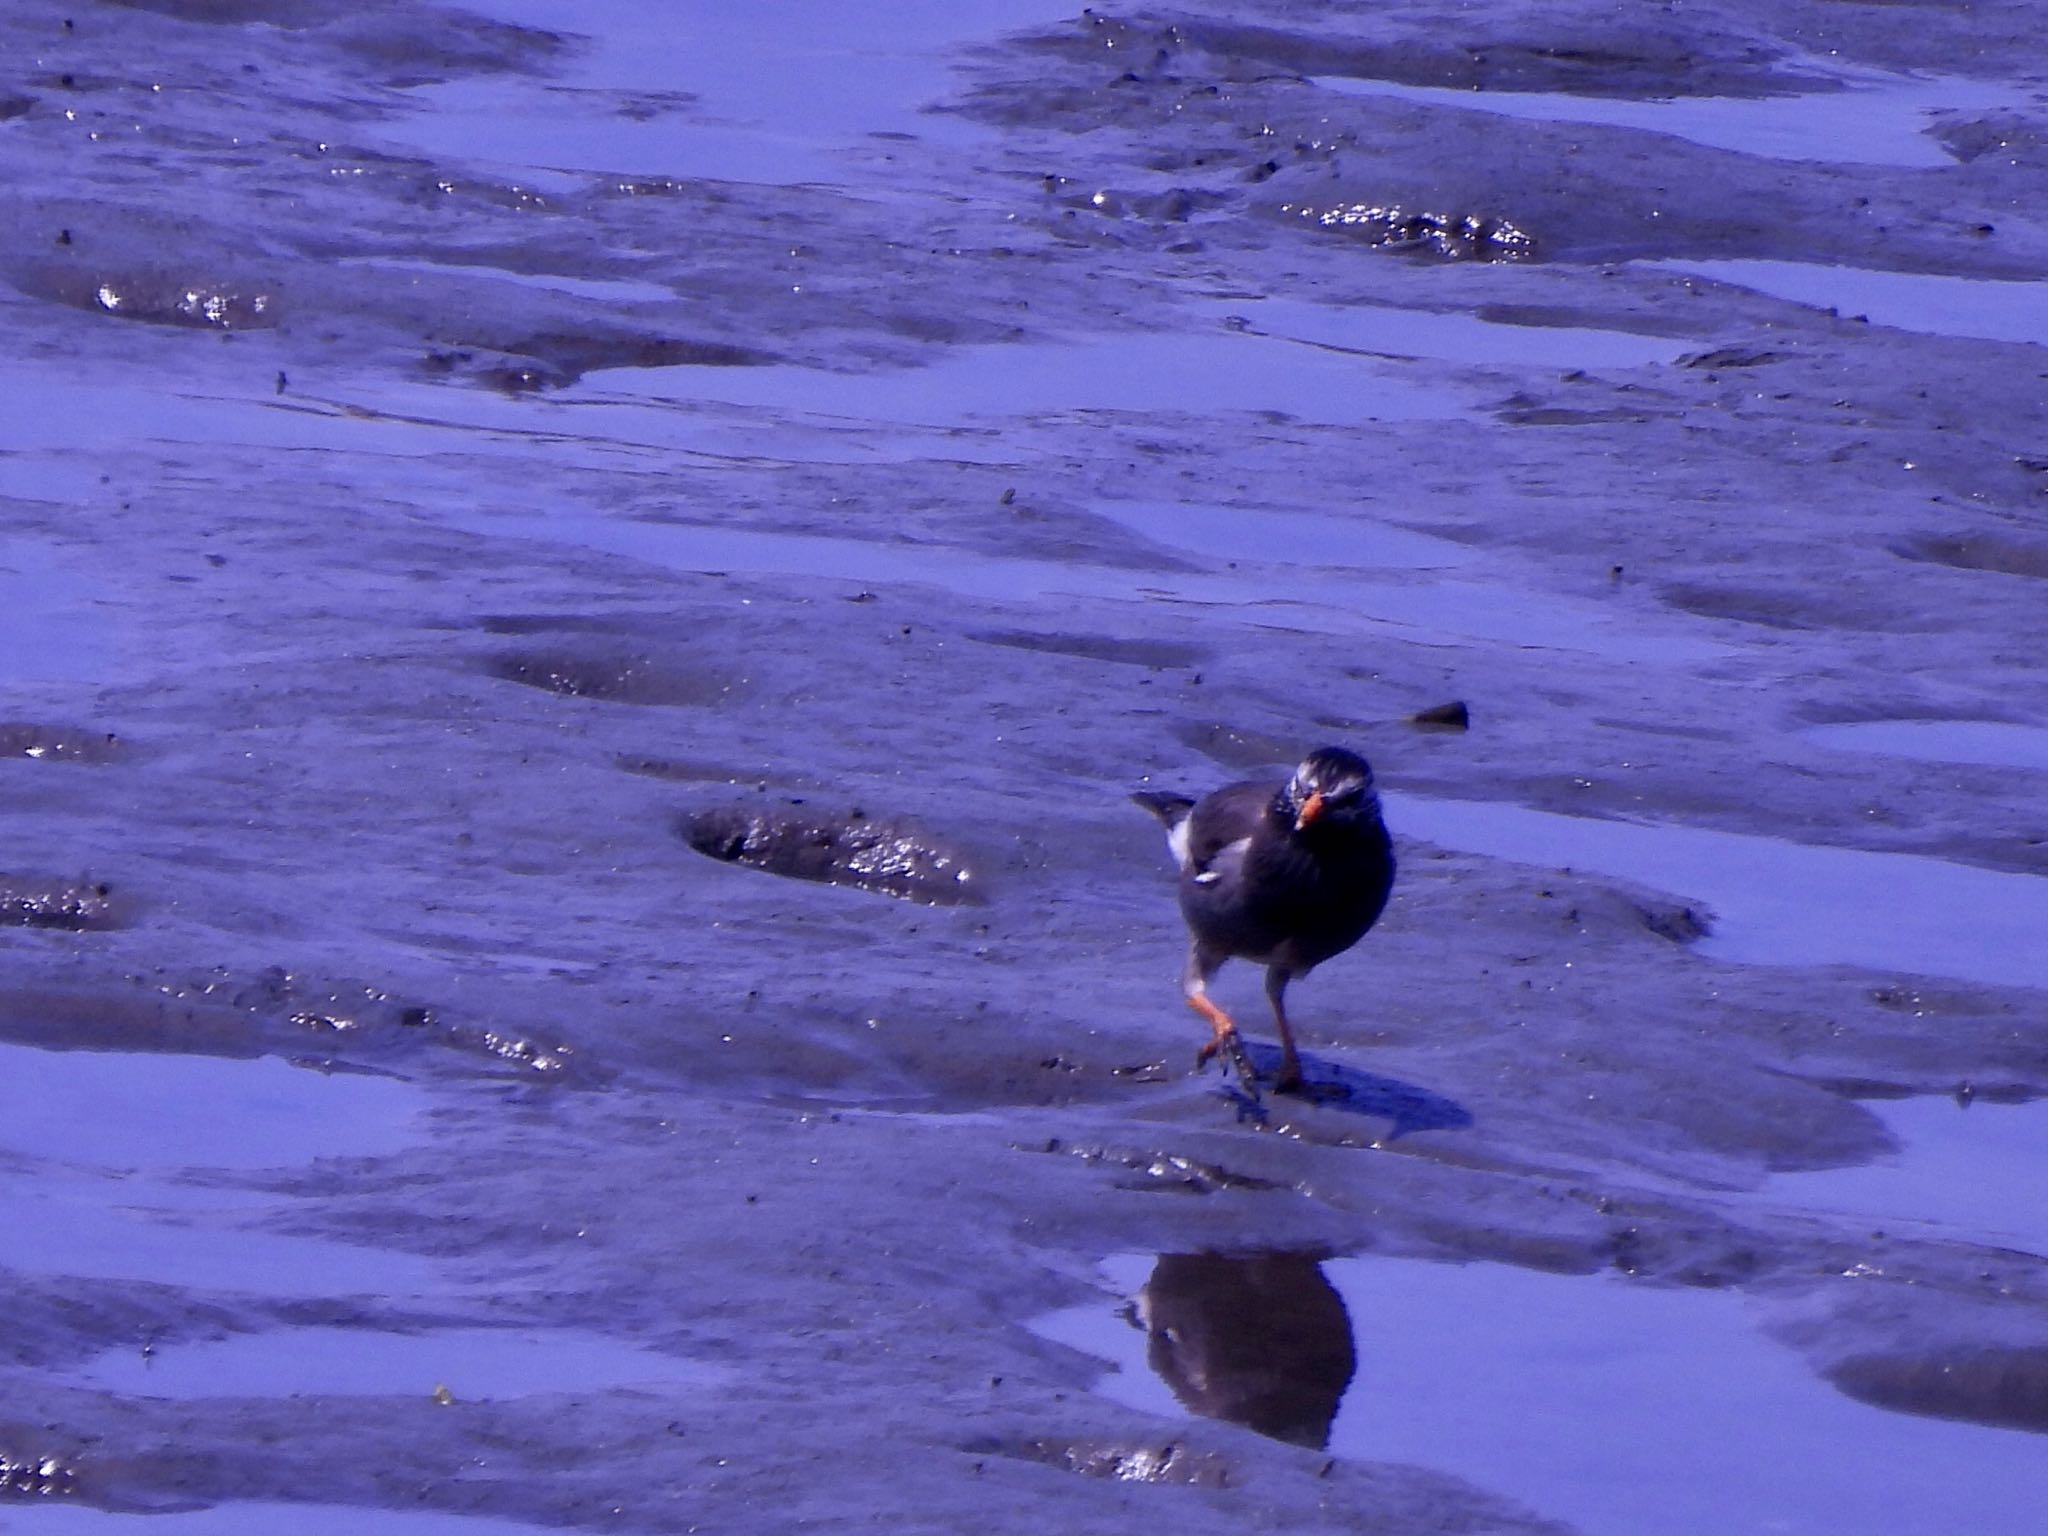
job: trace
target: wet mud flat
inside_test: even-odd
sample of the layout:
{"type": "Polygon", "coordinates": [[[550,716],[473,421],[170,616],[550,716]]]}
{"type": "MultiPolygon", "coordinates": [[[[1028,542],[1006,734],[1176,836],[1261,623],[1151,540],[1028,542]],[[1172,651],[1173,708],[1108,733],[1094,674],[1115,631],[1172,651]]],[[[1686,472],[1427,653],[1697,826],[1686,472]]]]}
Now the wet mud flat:
{"type": "MultiPolygon", "coordinates": [[[[1852,1489],[1874,1531],[2017,1527],[2048,1470],[2048,1238],[2030,1195],[2044,1168],[2043,788],[2044,358],[2048,122],[2027,7],[1933,14],[1748,5],[1621,25],[1590,10],[1098,9],[906,7],[888,28],[809,8],[793,33],[652,23],[637,8],[151,4],[8,10],[0,153],[20,206],[0,253],[9,428],[0,448],[0,1161],[9,1302],[0,1339],[0,1529],[782,1530],[830,1526],[1557,1531],[1820,1529],[1852,1489]],[[1202,1031],[1175,996],[1183,940],[1156,826],[1126,799],[1283,767],[1325,740],[1365,751],[1385,788],[1403,874],[1382,927],[1291,995],[1309,1091],[1255,1096],[1187,1070],[1202,1031]]],[[[1218,988],[1249,1025],[1258,983],[1234,966],[1218,988]]]]}

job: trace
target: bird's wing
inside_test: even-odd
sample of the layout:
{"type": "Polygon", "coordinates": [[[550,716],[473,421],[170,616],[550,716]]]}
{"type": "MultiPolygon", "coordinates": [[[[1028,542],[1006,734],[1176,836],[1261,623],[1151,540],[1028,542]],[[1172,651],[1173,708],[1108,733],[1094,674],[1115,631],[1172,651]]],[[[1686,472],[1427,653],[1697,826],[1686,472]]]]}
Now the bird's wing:
{"type": "Polygon", "coordinates": [[[1205,884],[1204,876],[1225,874],[1243,859],[1244,848],[1265,817],[1278,786],[1257,782],[1245,782],[1229,785],[1200,801],[1178,831],[1175,850],[1184,871],[1205,884]]]}

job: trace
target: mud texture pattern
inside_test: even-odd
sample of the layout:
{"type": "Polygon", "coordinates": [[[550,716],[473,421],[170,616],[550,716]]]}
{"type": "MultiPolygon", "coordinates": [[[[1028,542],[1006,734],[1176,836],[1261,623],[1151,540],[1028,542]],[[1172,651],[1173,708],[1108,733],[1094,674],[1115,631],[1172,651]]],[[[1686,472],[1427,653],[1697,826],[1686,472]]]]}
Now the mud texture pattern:
{"type": "MultiPolygon", "coordinates": [[[[1654,1523],[1617,1513],[1640,1436],[1516,1471],[1342,1438],[1418,1325],[1400,1302],[1330,1309],[1333,1262],[1553,1282],[1585,1318],[1668,1302],[1652,1378],[1687,1394],[1721,1366],[1740,1406],[1687,1441],[1709,1471],[1732,1426],[1808,1424],[1798,1392],[1852,1415],[1892,1536],[2019,1528],[2039,1504],[2048,1240],[2037,1205],[2048,1078],[2048,585],[2048,108],[2038,5],[1848,6],[1750,0],[1627,13],[1589,4],[824,5],[624,0],[156,0],[0,7],[0,692],[1,1528],[117,1510],[220,1522],[279,1501],[346,1523],[488,1517],[498,1530],[1497,1533],[1704,1536],[1777,1518],[1736,1501],[1831,1464],[1787,1445],[1670,1493],[1654,1523]],[[1133,792],[1201,793],[1335,741],[1372,760],[1402,873],[1379,927],[1289,994],[1308,1079],[1298,1095],[1196,1073],[1171,866],[1133,792]],[[1077,1306],[1159,1361],[1121,1378],[1043,1321],[1077,1306]],[[1105,1260],[1162,1270],[1151,1324],[1105,1260]],[[366,1392],[337,1336],[394,1363],[366,1392]],[[1739,1315],[1739,1351],[1696,1320],[1739,1315]]],[[[1429,1387],[1477,1423],[1551,1336],[1541,1315],[1482,1351],[1476,1306],[1429,1387]]],[[[1271,1075],[1256,967],[1215,983],[1271,1075]]]]}

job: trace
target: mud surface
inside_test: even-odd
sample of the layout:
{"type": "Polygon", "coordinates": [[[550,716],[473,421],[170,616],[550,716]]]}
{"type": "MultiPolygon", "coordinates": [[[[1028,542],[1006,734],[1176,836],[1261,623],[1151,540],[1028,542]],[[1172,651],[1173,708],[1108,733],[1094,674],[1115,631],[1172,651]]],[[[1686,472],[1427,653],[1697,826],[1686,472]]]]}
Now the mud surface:
{"type": "MultiPolygon", "coordinates": [[[[0,162],[14,202],[0,245],[0,789],[9,810],[0,870],[0,1231],[0,1531],[276,1528],[459,1531],[897,1529],[1706,1532],[1812,1514],[1727,1503],[1806,1464],[1858,1467],[1872,1533],[2025,1526],[2047,1473],[2048,1234],[2026,1204],[2048,1170],[2044,587],[2048,566],[2048,109],[2036,6],[1850,7],[1742,0],[1617,21],[1608,7],[1244,7],[802,6],[771,32],[751,7],[501,0],[478,7],[196,0],[66,7],[26,0],[0,14],[0,162]],[[1289,994],[1309,1092],[1251,1100],[1192,1061],[1170,867],[1132,791],[1196,793],[1335,740],[1372,758],[1403,872],[1381,925],[1289,994]],[[1551,1341],[1586,1432],[1615,1455],[1480,1456],[1478,1407],[1551,1341]],[[1073,1308],[1113,1322],[1167,1255],[1156,1396],[1101,1390],[1105,1347],[1032,1329],[1073,1308]],[[1325,1326],[1268,1345],[1289,1380],[1187,1383],[1262,1353],[1206,1317],[1232,1291],[1303,1298],[1325,1326]],[[1638,1462],[1698,1362],[1722,1363],[1675,1461],[1638,1462]],[[1427,1415],[1374,1395],[1422,1379],[1427,1415]]],[[[1256,972],[1230,968],[1219,998],[1259,1018],[1256,972]]]]}

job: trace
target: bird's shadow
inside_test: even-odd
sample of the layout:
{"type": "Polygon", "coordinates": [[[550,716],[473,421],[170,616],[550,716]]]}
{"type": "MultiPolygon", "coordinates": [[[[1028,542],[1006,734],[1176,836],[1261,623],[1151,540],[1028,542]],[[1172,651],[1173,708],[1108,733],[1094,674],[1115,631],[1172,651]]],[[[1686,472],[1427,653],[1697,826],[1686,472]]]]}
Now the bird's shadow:
{"type": "Polygon", "coordinates": [[[1261,1080],[1262,1091],[1249,1091],[1237,1081],[1227,1081],[1220,1093],[1236,1106],[1239,1118],[1266,1125],[1276,1104],[1297,1101],[1332,1110],[1393,1121],[1385,1141],[1420,1131],[1463,1129],[1473,1124],[1473,1115],[1457,1101],[1418,1086],[1310,1056],[1301,1058],[1302,1085],[1282,1095],[1270,1087],[1282,1061],[1279,1047],[1246,1041],[1242,1049],[1261,1080]]]}

